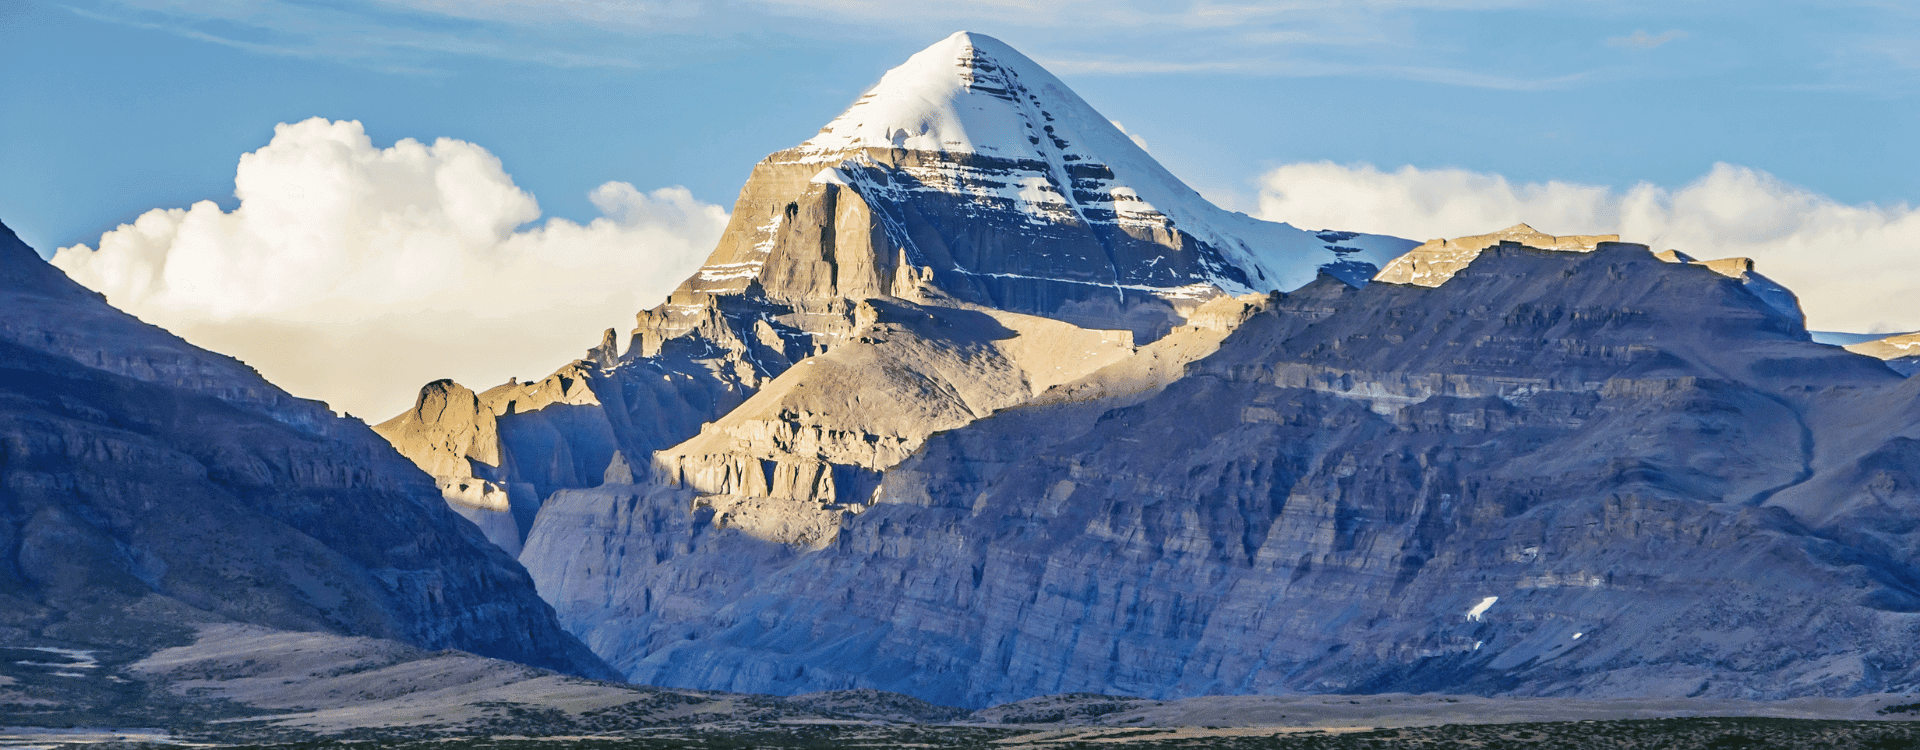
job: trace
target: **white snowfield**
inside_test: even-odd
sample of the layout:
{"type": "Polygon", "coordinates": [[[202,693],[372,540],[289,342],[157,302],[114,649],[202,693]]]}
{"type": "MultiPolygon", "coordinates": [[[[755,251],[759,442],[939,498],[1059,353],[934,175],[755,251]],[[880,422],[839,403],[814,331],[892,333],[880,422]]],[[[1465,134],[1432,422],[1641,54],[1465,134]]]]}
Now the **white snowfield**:
{"type": "Polygon", "coordinates": [[[1480,601],[1465,614],[1468,621],[1481,621],[1484,615],[1499,598],[1498,596],[1489,596],[1484,598],[1480,601]]]}
{"type": "Polygon", "coordinates": [[[796,150],[802,159],[821,162],[825,168],[813,181],[844,185],[859,182],[835,167],[860,165],[866,149],[902,149],[955,156],[945,168],[970,174],[929,174],[922,184],[948,192],[1009,201],[1036,223],[1073,219],[1141,228],[1174,227],[1216,248],[1244,271],[1257,289],[1250,289],[1224,278],[1214,280],[1229,294],[1291,290],[1312,281],[1323,264],[1347,260],[1382,266],[1418,243],[1398,238],[1340,232],[1325,240],[1319,234],[1221,209],[1176,178],[1106,118],[1045,69],[998,39],[961,31],[916,54],[888,73],[843,113],[796,150]],[[1017,169],[983,184],[979,173],[963,166],[972,154],[1045,167],[1042,173],[1017,169]],[[1101,165],[1112,172],[1111,178],[1101,176],[1101,165]]]}

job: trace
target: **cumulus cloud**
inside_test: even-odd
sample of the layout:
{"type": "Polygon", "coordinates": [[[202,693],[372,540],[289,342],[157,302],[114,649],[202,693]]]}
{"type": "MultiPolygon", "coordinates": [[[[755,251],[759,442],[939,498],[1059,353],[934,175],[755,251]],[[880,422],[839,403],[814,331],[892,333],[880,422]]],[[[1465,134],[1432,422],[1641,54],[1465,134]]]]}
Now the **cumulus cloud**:
{"type": "Polygon", "coordinates": [[[1705,258],[1753,257],[1760,272],[1796,291],[1814,329],[1868,332],[1903,331],[1920,328],[1920,277],[1908,272],[1920,258],[1920,211],[1905,205],[1844,204],[1754,169],[1717,163],[1707,175],[1676,189],[1642,183],[1624,191],[1563,182],[1515,184],[1498,175],[1453,169],[1421,170],[1409,166],[1388,173],[1373,166],[1322,162],[1285,165],[1261,176],[1258,216],[1306,227],[1376,232],[1420,239],[1481,234],[1523,222],[1550,234],[1620,234],[1622,239],[1705,258]]]}
{"type": "Polygon", "coordinates": [[[375,420],[410,406],[415,387],[446,376],[474,386],[489,386],[512,376],[537,377],[583,354],[605,327],[630,330],[633,313],[655,304],[704,259],[724,228],[728,214],[676,186],[645,193],[624,182],[606,182],[589,195],[604,215],[584,225],[556,218],[543,222],[535,197],[517,187],[494,155],[476,144],[442,138],[429,145],[408,138],[383,149],[373,145],[359,122],[316,119],[277,126],[269,145],[241,157],[234,181],[238,207],[229,213],[208,200],[184,209],[154,209],[102,236],[96,250],[83,244],[59,249],[51,262],[81,283],[105,294],[113,304],[208,348],[238,356],[284,388],[375,420]]]}
{"type": "Polygon", "coordinates": [[[1112,125],[1122,133],[1128,137],[1134,144],[1141,148],[1141,150],[1150,152],[1147,142],[1139,135],[1129,132],[1122,122],[1116,120],[1109,120],[1112,125]]]}

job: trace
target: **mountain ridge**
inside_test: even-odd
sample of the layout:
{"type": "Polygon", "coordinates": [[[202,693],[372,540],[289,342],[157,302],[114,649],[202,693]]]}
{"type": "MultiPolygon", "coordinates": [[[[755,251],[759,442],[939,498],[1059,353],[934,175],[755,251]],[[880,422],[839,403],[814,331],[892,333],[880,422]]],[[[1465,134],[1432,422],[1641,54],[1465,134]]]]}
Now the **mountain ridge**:
{"type": "Polygon", "coordinates": [[[7,603],[0,625],[13,643],[43,639],[64,644],[155,645],[203,623],[226,621],[389,638],[428,648],[456,648],[590,676],[611,676],[604,664],[559,627],[522,568],[452,515],[424,476],[357,420],[337,418],[320,403],[291,397],[234,359],[204,351],[112,308],[47,264],[0,224],[0,300],[9,312],[0,323],[0,548],[0,596],[7,603]]]}
{"type": "Polygon", "coordinates": [[[1805,340],[1804,326],[1738,281],[1708,268],[1663,262],[1643,246],[1602,243],[1586,254],[1494,245],[1443,286],[1348,286],[1330,278],[1274,299],[1174,382],[1143,400],[1083,401],[1008,410],[940,435],[883,478],[873,506],[846,520],[831,546],[798,553],[685,518],[686,491],[615,486],[558,493],[528,540],[530,570],[573,628],[636,680],[660,684],[781,693],[866,686],[963,706],[1069,691],[1166,697],[1220,693],[1438,691],[1515,695],[1788,697],[1898,691],[1920,679],[1907,636],[1920,626],[1906,608],[1914,562],[1875,538],[1912,532],[1875,502],[1910,503],[1911,491],[1845,503],[1893,466],[1912,467],[1898,421],[1861,427],[1853,409],[1910,413],[1915,387],[1872,360],[1805,340]],[[660,561],[584,577],[602,546],[660,561]],[[1775,615],[1822,603],[1819,616],[1782,625],[1775,615]],[[1830,592],[1859,586],[1866,596],[1834,602],[1830,592]]]}
{"type": "MultiPolygon", "coordinates": [[[[483,434],[488,428],[402,415],[376,428],[436,477],[452,502],[510,550],[522,543],[527,524],[487,519],[489,501],[466,494],[504,491],[515,508],[535,508],[559,489],[597,486],[616,462],[640,482],[656,476],[690,484],[730,509],[716,516],[804,544],[820,543],[837,518],[863,507],[871,473],[891,466],[853,443],[897,443],[909,452],[921,437],[1041,396],[1070,361],[1026,343],[1050,336],[1097,359],[1149,344],[1178,330],[1209,301],[1285,283],[1306,283],[1324,268],[1358,284],[1411,241],[1346,233],[1312,233],[1227,212],[1207,204],[1043,68],[991,37],[963,32],[936,43],[895,69],[816,137],[756,164],[708,261],[658,306],[640,313],[624,355],[607,339],[556,375],[583,382],[595,402],[490,415],[498,434],[471,467],[430,435],[483,434]],[[741,425],[727,415],[767,389],[795,392],[781,383],[797,364],[819,357],[860,364],[835,388],[854,389],[860,377],[896,385],[903,408],[950,415],[897,435],[864,430],[850,412],[835,415],[790,404],[769,408],[782,418],[741,425]],[[954,400],[944,364],[1005,380],[996,396],[954,400]],[[552,421],[542,413],[569,416],[516,434],[513,425],[552,421]],[[906,384],[943,382],[946,396],[906,384]],[[910,322],[923,318],[942,322],[938,332],[910,322]]],[[[1189,351],[1186,346],[1165,346],[1157,357],[1189,351]]]]}

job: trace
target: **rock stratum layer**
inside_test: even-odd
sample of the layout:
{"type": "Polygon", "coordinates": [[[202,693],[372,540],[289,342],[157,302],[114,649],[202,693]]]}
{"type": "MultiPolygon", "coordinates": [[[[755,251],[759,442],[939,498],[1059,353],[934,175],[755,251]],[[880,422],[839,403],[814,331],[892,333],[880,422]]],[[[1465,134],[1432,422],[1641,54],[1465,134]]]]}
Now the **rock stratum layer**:
{"type": "Polygon", "coordinates": [[[1274,300],[1167,387],[1149,395],[1016,408],[941,434],[882,478],[870,509],[844,519],[832,544],[799,551],[705,524],[682,489],[634,487],[562,492],[543,511],[523,558],[576,633],[638,681],[783,694],[860,685],[967,706],[1070,690],[1156,696],[1303,691],[1463,691],[1526,695],[1779,697],[1906,690],[1915,684],[1920,572],[1912,555],[1920,469],[1920,391],[1876,361],[1810,342],[1800,323],[1733,279],[1702,266],[1663,263],[1642,246],[1602,243],[1593,253],[1544,252],[1510,243],[1489,248],[1437,289],[1379,283],[1357,290],[1330,278],[1274,300]]]}
{"type": "Polygon", "coordinates": [[[1152,388],[1223,336],[1241,296],[1297,287],[1325,271],[1359,284],[1413,242],[1345,232],[1310,232],[1218,209],[1179,181],[1051,74],[998,40],[961,32],[910,58],[813,138],[756,165],[736,204],[729,228],[706,264],[659,306],[641,313],[624,354],[612,336],[556,375],[584,389],[577,399],[511,398],[498,388],[477,394],[452,382],[429,384],[414,409],[375,428],[439,481],[449,502],[505,549],[517,552],[529,529],[528,515],[559,490],[596,487],[610,479],[683,485],[716,511],[714,521],[802,547],[828,543],[841,517],[865,508],[880,473],[916,450],[927,436],[1037,398],[1068,398],[1054,389],[1145,351],[1144,363],[1103,377],[1093,388],[1152,388]]]}
{"type": "Polygon", "coordinates": [[[454,648],[583,675],[611,676],[604,664],[561,628],[522,568],[448,511],[431,482],[357,420],[336,418],[323,404],[290,397],[235,360],[206,352],[118,311],[56,271],[0,224],[0,295],[6,314],[0,324],[0,604],[0,630],[9,644],[156,646],[190,634],[196,624],[228,622],[386,638],[432,649],[454,648]]]}
{"type": "Polygon", "coordinates": [[[1878,358],[1887,362],[1888,366],[1903,374],[1910,375],[1920,371],[1920,334],[1909,334],[1891,336],[1845,347],[1850,351],[1878,358]]]}

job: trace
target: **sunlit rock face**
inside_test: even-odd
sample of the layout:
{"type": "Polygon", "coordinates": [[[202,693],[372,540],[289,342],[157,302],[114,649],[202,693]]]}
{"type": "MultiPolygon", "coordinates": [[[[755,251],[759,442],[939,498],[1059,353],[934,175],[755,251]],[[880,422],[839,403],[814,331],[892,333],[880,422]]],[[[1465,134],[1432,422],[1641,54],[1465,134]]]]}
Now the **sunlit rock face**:
{"type": "Polygon", "coordinates": [[[1890,368],[1905,375],[1911,375],[1916,372],[1920,372],[1920,334],[1901,334],[1847,346],[1847,350],[1884,360],[1890,368]]]}
{"type": "Polygon", "coordinates": [[[688,288],[694,292],[737,293],[756,281],[770,300],[789,303],[845,297],[912,296],[910,285],[927,285],[956,300],[1011,311],[1052,317],[1092,328],[1128,328],[1147,341],[1179,323],[1196,304],[1216,296],[1299,287],[1324,267],[1357,283],[1414,243],[1392,238],[1346,233],[1313,233],[1220,210],[1179,181],[1056,78],[1009,46],[984,35],[960,33],[923,51],[892,71],[817,136],[796,148],[774,154],[758,166],[735,210],[733,231],[688,288]]]}
{"type": "MultiPolygon", "coordinates": [[[[1558,236],[1548,235],[1522,223],[1494,233],[1449,239],[1434,239],[1423,243],[1385,265],[1374,279],[1389,283],[1437,287],[1470,264],[1484,250],[1504,242],[1511,242],[1538,249],[1566,252],[1592,252],[1601,242],[1619,242],[1618,235],[1588,235],[1558,236]]],[[[1671,262],[1684,262],[1676,254],[1671,262]]]]}
{"type": "Polygon", "coordinates": [[[112,308],[49,266],[0,225],[0,462],[0,633],[9,638],[156,647],[192,633],[194,624],[226,622],[387,638],[431,649],[453,648],[589,676],[609,676],[606,666],[559,626],[522,568],[447,509],[430,481],[357,420],[337,418],[321,403],[297,399],[277,389],[237,360],[203,351],[112,308]]]}
{"type": "Polygon", "coordinates": [[[815,137],[756,165],[735,206],[730,226],[707,263],[658,307],[641,313],[624,354],[610,338],[560,373],[592,396],[557,404],[526,397],[508,414],[500,387],[475,395],[479,405],[441,408],[449,384],[428,385],[417,408],[378,427],[402,452],[438,478],[449,503],[480,523],[503,548],[518,549],[527,532],[526,513],[560,489],[597,487],[617,461],[621,476],[691,488],[716,523],[805,548],[829,543],[842,517],[868,506],[878,475],[918,449],[927,436],[1024,403],[1151,346],[1156,367],[1114,383],[1137,390],[1165,380],[1224,334],[1216,312],[1200,327],[1188,321],[1210,302],[1304,285],[1324,269],[1359,285],[1412,242],[1389,237],[1303,230],[1220,210],[1180,182],[1051,74],[996,39],[962,32],[908,59],[815,137]]]}
{"type": "Polygon", "coordinates": [[[687,514],[688,490],[607,487],[562,493],[544,512],[523,559],[575,631],[634,679],[658,684],[786,693],[862,685],[968,706],[1071,690],[1151,696],[1299,691],[1437,691],[1532,695],[1777,697],[1905,689],[1916,679],[1916,527],[1920,392],[1876,361],[1808,341],[1801,323],[1737,280],[1704,265],[1662,262],[1643,246],[1602,243],[1580,254],[1494,244],[1436,288],[1379,283],[1356,289],[1330,278],[1272,300],[1169,385],[1145,393],[1011,409],[940,434],[881,478],[870,508],[843,520],[833,542],[814,552],[770,543],[687,514]]]}

